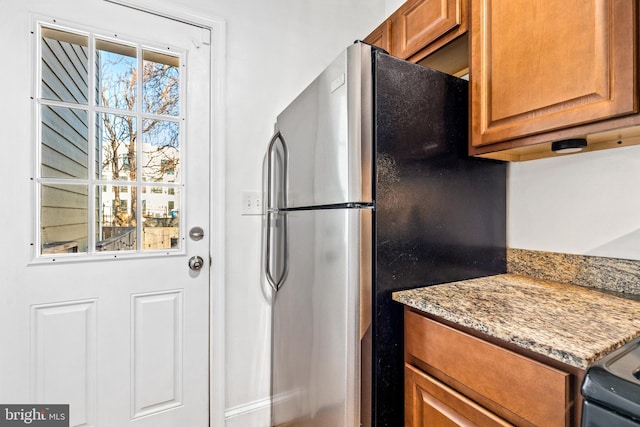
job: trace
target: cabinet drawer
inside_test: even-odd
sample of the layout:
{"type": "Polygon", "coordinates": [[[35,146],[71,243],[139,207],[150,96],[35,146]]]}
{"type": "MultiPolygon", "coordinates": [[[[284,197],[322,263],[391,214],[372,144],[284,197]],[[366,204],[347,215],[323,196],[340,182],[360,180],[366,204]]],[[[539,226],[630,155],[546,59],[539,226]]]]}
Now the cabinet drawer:
{"type": "Polygon", "coordinates": [[[432,377],[409,365],[405,364],[405,427],[427,427],[451,425],[477,426],[488,427],[507,427],[513,425],[498,417],[464,396],[432,377]]]}
{"type": "Polygon", "coordinates": [[[412,311],[405,310],[405,357],[409,361],[413,358],[441,373],[469,389],[465,391],[472,398],[513,423],[548,427],[568,425],[570,412],[570,375],[500,347],[431,320],[412,311]]]}

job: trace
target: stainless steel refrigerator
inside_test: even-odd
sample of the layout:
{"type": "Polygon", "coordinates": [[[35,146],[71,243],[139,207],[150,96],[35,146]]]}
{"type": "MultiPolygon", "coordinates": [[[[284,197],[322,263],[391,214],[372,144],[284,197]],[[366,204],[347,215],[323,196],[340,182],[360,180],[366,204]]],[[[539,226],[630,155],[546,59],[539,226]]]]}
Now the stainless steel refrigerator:
{"type": "Polygon", "coordinates": [[[397,59],[362,42],[352,44],[277,117],[276,130],[265,156],[263,257],[264,277],[272,289],[272,426],[403,426],[403,355],[402,306],[391,299],[392,291],[505,272],[506,165],[500,162],[467,157],[468,81],[397,59]]]}

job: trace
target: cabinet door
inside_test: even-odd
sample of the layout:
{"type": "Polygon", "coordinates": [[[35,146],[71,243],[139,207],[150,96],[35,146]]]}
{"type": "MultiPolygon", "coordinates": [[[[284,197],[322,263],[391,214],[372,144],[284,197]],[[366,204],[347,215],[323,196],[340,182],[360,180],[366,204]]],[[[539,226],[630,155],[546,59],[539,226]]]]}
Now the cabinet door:
{"type": "Polygon", "coordinates": [[[394,54],[391,52],[390,35],[390,20],[385,20],[382,24],[378,26],[375,30],[364,39],[364,43],[365,42],[383,49],[389,53],[394,54]]]}
{"type": "Polygon", "coordinates": [[[512,426],[510,424],[439,381],[406,363],[405,368],[405,427],[446,427],[463,426],[467,427],[478,426],[486,427],[503,426],[512,426]]]}
{"type": "Polygon", "coordinates": [[[637,65],[635,55],[637,26],[637,0],[516,0],[502,1],[480,0],[471,2],[471,53],[471,123],[471,146],[481,146],[633,113],[638,111],[637,65]]]}
{"type": "Polygon", "coordinates": [[[406,59],[447,33],[461,26],[463,22],[463,0],[408,0],[391,16],[392,46],[392,55],[406,59]]]}

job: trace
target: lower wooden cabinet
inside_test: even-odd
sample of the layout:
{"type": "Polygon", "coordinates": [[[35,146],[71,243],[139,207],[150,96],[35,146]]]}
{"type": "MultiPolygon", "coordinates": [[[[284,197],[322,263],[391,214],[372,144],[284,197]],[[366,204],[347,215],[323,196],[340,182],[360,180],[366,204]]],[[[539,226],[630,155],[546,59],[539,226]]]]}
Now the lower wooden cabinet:
{"type": "Polygon", "coordinates": [[[579,410],[580,402],[579,385],[584,374],[582,370],[564,365],[560,367],[546,364],[443,324],[406,308],[405,316],[405,426],[516,426],[565,427],[579,425],[579,410]]]}

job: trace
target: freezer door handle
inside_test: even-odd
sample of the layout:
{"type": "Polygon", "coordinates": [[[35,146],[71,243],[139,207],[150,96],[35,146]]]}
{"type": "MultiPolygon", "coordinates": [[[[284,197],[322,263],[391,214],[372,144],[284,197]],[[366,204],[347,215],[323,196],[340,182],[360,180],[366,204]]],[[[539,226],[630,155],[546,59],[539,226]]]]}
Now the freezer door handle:
{"type": "Polygon", "coordinates": [[[267,211],[287,207],[286,183],[288,166],[288,152],[286,143],[280,131],[277,131],[272,137],[267,150],[267,196],[266,207],[267,211]],[[274,165],[275,160],[279,160],[279,167],[276,172],[274,165]],[[281,150],[278,150],[277,142],[280,141],[281,150]],[[274,198],[279,196],[282,200],[276,201],[274,198]],[[276,177],[277,172],[280,176],[276,177]],[[279,190],[276,194],[276,189],[279,190]]]}
{"type": "Polygon", "coordinates": [[[267,154],[267,184],[266,227],[265,270],[265,275],[268,282],[272,289],[277,292],[281,286],[286,276],[287,270],[288,247],[287,230],[287,221],[286,214],[282,216],[282,226],[277,228],[281,231],[283,255],[282,264],[282,271],[279,277],[275,278],[271,268],[278,263],[274,259],[272,241],[273,215],[279,215],[278,210],[278,206],[274,206],[274,194],[277,186],[283,188],[279,188],[279,194],[282,198],[282,207],[286,207],[286,191],[285,191],[287,167],[287,149],[285,141],[281,133],[278,130],[273,136],[268,147],[267,154]],[[274,175],[276,172],[274,165],[275,160],[279,160],[279,166],[278,171],[280,175],[277,180],[274,175]],[[276,147],[277,141],[280,141],[281,151],[280,157],[276,147]]]}

